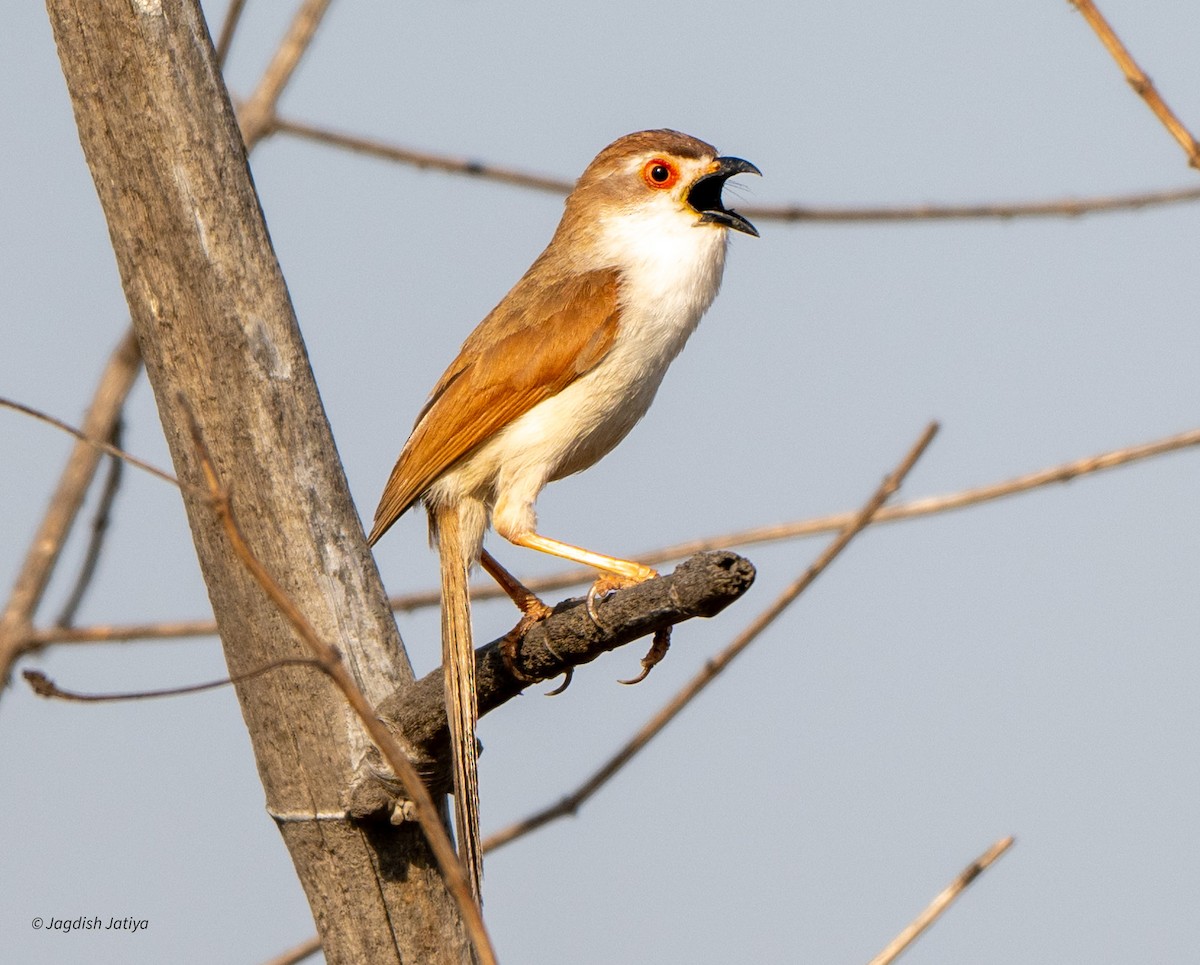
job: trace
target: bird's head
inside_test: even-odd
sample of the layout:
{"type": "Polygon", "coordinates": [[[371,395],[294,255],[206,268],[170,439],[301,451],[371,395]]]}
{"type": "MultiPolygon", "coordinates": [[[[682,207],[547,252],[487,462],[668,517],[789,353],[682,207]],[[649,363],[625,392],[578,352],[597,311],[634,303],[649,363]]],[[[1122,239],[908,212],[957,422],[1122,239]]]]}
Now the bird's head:
{"type": "Polygon", "coordinates": [[[726,228],[757,236],[758,232],[746,218],[724,205],[722,194],[727,179],[741,173],[761,174],[755,165],[739,158],[718,156],[716,149],[703,141],[675,131],[662,129],[643,131],[624,136],[603,149],[581,175],[568,202],[568,210],[589,218],[634,214],[710,230],[718,228],[723,236],[726,228]]]}

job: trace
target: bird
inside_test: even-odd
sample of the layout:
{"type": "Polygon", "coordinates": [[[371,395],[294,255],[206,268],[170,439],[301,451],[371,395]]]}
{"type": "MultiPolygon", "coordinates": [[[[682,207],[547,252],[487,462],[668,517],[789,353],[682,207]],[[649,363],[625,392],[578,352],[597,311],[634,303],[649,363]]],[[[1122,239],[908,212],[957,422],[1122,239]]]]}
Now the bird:
{"type": "Polygon", "coordinates": [[[420,500],[428,514],[430,538],[440,555],[444,691],[450,728],[457,845],[476,902],[481,902],[482,856],[479,841],[475,667],[467,577],[478,561],[522,609],[522,623],[505,639],[517,639],[523,627],[548,615],[550,610],[481,547],[488,526],[509,542],[595,568],[601,575],[594,590],[634,584],[658,576],[651,567],[565,543],[539,533],[534,502],[545,484],[587,469],[614,448],[646,413],[665,374],[719,291],[730,231],[759,235],[753,224],[723,203],[725,181],[738,174],[762,174],[753,163],[720,154],[708,143],[671,129],[630,133],[609,144],[589,163],[566,199],[562,218],[549,244],[522,277],[468,337],[428,397],[385,485],[368,539],[373,546],[395,521],[420,500]]]}

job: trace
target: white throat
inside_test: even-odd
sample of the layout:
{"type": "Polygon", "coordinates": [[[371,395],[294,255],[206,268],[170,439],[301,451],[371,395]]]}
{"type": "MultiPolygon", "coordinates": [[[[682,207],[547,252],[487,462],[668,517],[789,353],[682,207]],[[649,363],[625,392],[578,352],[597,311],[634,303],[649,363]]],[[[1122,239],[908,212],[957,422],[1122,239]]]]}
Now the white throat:
{"type": "Polygon", "coordinates": [[[622,271],[623,307],[662,316],[670,325],[684,329],[682,335],[685,340],[717,295],[722,278],[728,241],[727,230],[689,216],[665,196],[661,202],[622,212],[601,220],[598,247],[606,261],[622,271]]]}

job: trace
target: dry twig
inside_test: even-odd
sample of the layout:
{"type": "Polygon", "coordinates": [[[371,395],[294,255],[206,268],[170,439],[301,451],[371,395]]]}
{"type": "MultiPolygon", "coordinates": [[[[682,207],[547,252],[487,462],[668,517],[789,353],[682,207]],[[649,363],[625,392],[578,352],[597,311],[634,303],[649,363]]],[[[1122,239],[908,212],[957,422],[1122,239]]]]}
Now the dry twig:
{"type": "Polygon", "coordinates": [[[216,59],[219,66],[224,68],[245,4],[246,0],[230,0],[215,47],[216,59]]]}
{"type": "Polygon", "coordinates": [[[923,912],[898,935],[881,953],[871,960],[870,965],[889,965],[946,911],[950,904],[992,864],[1012,846],[1015,839],[1010,836],[997,842],[982,855],[964,869],[954,881],[936,897],[923,912]]]}
{"type": "Polygon", "coordinates": [[[301,59],[307,51],[332,0],[304,0],[253,94],[238,109],[238,120],[248,150],[263,137],[270,133],[277,104],[301,59]]]}
{"type": "Polygon", "coordinates": [[[314,936],[309,939],[261,964],[264,965],[295,965],[322,950],[319,937],[314,936]]]}
{"type": "MultiPolygon", "coordinates": [[[[110,454],[109,465],[93,517],[88,545],[74,585],[60,611],[55,624],[64,627],[73,626],[79,608],[96,573],[107,533],[111,522],[113,506],[123,477],[124,459],[110,454]]],[[[122,422],[118,420],[109,441],[115,448],[121,448],[122,422]]]]}
{"type": "MultiPolygon", "coordinates": [[[[821,207],[803,205],[761,206],[748,205],[739,209],[756,221],[850,223],[891,223],[900,221],[1007,219],[1023,217],[1078,217],[1086,214],[1124,211],[1200,200],[1200,188],[1178,189],[1084,198],[1070,198],[1031,202],[895,206],[851,208],[821,207]]],[[[574,185],[571,180],[492,164],[486,162],[408,148],[377,139],[362,137],[292,120],[275,117],[270,124],[273,131],[420,168],[485,179],[551,193],[567,194],[574,185]]]]}
{"type": "Polygon", "coordinates": [[[0,620],[0,690],[6,685],[13,662],[35,645],[31,639],[33,619],[100,459],[99,442],[110,437],[120,415],[123,404],[142,364],[133,332],[129,330],[114,350],[102,375],[81,430],[77,430],[80,441],[72,450],[46,512],[30,545],[0,620]]]}
{"type": "Polygon", "coordinates": [[[496,849],[533,831],[558,818],[574,813],[638,753],[744,650],[794,602],[870,522],[889,497],[893,495],[932,440],[938,428],[936,423],[931,423],[896,469],[884,479],[873,495],[810,566],[791,584],[722,651],[714,657],[653,717],[621,748],[574,791],[559,801],[489,836],[483,843],[484,852],[496,849]]]}
{"type": "MultiPolygon", "coordinates": [[[[871,521],[871,525],[917,518],[953,511],[1008,497],[1200,445],[1200,429],[1194,429],[1161,439],[1102,453],[1039,470],[1012,479],[939,496],[934,496],[882,508],[871,521]]],[[[855,517],[853,511],[715,535],[637,554],[637,558],[651,564],[671,561],[719,547],[742,546],[837,532],[855,517]]],[[[127,642],[148,639],[177,639],[216,635],[216,624],[210,618],[151,623],[114,624],[69,628],[54,627],[29,631],[28,638],[31,648],[54,643],[127,642]]],[[[584,584],[595,578],[593,570],[573,569],[525,583],[532,590],[539,593],[584,584]]],[[[393,597],[390,602],[394,609],[407,612],[439,604],[438,591],[422,591],[393,597]]],[[[493,584],[472,588],[473,600],[497,599],[501,594],[493,584]]]]}
{"type": "Polygon", "coordinates": [[[74,437],[82,444],[101,453],[114,457],[130,464],[178,488],[180,484],[175,476],[168,472],[127,452],[105,439],[94,438],[84,429],[77,428],[43,411],[4,397],[0,397],[0,407],[7,408],[48,424],[74,437]]]}
{"type": "Polygon", "coordinates": [[[1143,100],[1170,134],[1180,145],[1188,156],[1189,165],[1200,170],[1200,145],[1163,99],[1154,84],[1138,65],[1106,19],[1091,0],[1070,0],[1073,6],[1082,14],[1120,68],[1131,87],[1143,100]]]}
{"type": "MultiPolygon", "coordinates": [[[[1200,429],[1193,429],[1165,438],[1102,453],[1039,470],[1010,479],[939,496],[934,496],[882,508],[872,521],[872,525],[934,515],[974,506],[1056,484],[1067,483],[1077,478],[1184,449],[1200,446],[1200,429]]],[[[802,520],[764,526],[705,537],[638,554],[636,558],[650,565],[677,559],[710,549],[778,541],[835,532],[847,525],[856,515],[852,511],[802,520]]],[[[579,567],[539,579],[525,580],[527,587],[538,593],[584,584],[594,579],[594,571],[579,567]]],[[[422,591],[393,597],[390,602],[395,610],[411,611],[438,604],[438,591],[422,591]]],[[[499,598],[504,594],[492,583],[472,588],[472,600],[499,598]]]]}
{"type": "Polygon", "coordinates": [[[68,690],[60,687],[42,672],[35,670],[24,670],[23,677],[38,696],[50,699],[59,699],[74,702],[97,703],[123,702],[194,694],[244,682],[276,669],[288,666],[312,666],[324,670],[314,658],[290,658],[273,661],[270,665],[234,676],[192,685],[141,691],[94,694],[68,690]]]}

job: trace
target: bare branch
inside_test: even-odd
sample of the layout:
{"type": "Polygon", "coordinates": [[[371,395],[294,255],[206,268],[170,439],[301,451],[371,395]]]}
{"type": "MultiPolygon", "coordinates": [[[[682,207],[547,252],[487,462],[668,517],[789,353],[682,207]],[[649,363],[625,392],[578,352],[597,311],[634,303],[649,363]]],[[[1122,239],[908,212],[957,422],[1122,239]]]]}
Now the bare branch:
{"type": "Polygon", "coordinates": [[[120,417],[121,408],[142,364],[136,340],[130,330],[122,339],[108,361],[79,434],[81,441],[73,448],[45,515],[30,546],[0,621],[0,688],[6,685],[13,664],[31,645],[29,639],[33,618],[57,562],[69,530],[81,507],[89,483],[100,460],[100,452],[93,443],[108,439],[120,417]]]}
{"type": "MultiPolygon", "coordinates": [[[[0,407],[8,408],[50,425],[76,438],[82,444],[96,451],[124,461],[176,487],[181,486],[177,478],[168,472],[125,451],[107,440],[112,436],[111,430],[105,439],[93,438],[88,432],[86,428],[80,429],[43,411],[4,397],[0,397],[0,407]]],[[[117,421],[121,420],[119,411],[117,421]]]]}
{"type": "Polygon", "coordinates": [[[263,965],[296,965],[320,951],[321,947],[319,939],[315,936],[261,964],[263,965]]]}
{"type": "Polygon", "coordinates": [[[76,702],[99,703],[120,702],[180,696],[203,692],[245,682],[270,671],[287,666],[311,666],[324,671],[324,667],[319,661],[311,658],[285,658],[242,674],[197,684],[151,690],[98,694],[90,694],[61,688],[40,671],[30,669],[23,672],[23,677],[37,695],[49,699],[59,699],[76,702]]]}
{"type": "Polygon", "coordinates": [[[889,965],[946,911],[950,904],[988,868],[1013,845],[1015,839],[1010,836],[997,842],[982,855],[964,869],[956,879],[933,900],[927,908],[894,939],[879,955],[872,959],[869,965],[889,965]]]}
{"type": "Polygon", "coordinates": [[[217,64],[224,68],[239,22],[245,6],[246,0],[230,0],[215,47],[217,64]]]}
{"type": "MultiPolygon", "coordinates": [[[[78,611],[95,575],[111,520],[113,508],[123,475],[124,459],[110,454],[108,469],[93,516],[87,549],[74,584],[55,622],[57,626],[66,627],[73,625],[78,611]]],[[[121,448],[122,434],[122,421],[118,420],[109,442],[116,448],[121,448]]]]}
{"type": "MultiPolygon", "coordinates": [[[[640,638],[692,618],[714,616],[746,592],[754,580],[754,568],[748,561],[728,551],[700,554],[680,564],[673,573],[619,590],[596,604],[598,623],[592,619],[582,598],[560,603],[549,617],[532,626],[521,639],[518,650],[519,678],[502,655],[502,640],[496,640],[476,652],[476,677],[480,716],[493,711],[529,686],[530,679],[547,680],[595,660],[601,655],[640,638]]],[[[379,706],[379,714],[404,735],[413,759],[439,791],[448,780],[449,736],[442,686],[443,673],[440,667],[414,683],[403,687],[379,706]]]]}
{"type": "Polygon", "coordinates": [[[1200,188],[1180,188],[1127,194],[1006,203],[950,204],[933,204],[847,208],[803,206],[745,206],[745,214],[757,221],[848,223],[887,223],[917,221],[977,220],[1009,220],[1018,218],[1079,217],[1084,215],[1136,210],[1153,207],[1200,201],[1200,188]]]}
{"type": "Polygon", "coordinates": [[[809,567],[791,584],[722,651],[713,658],[653,717],[623,746],[574,791],[555,803],[489,836],[483,843],[484,852],[496,849],[561,817],[573,814],[656,736],[792,603],[833,561],[859,532],[867,526],[883,504],[896,491],[937,433],[937,423],[932,423],[925,431],[893,472],[886,477],[869,500],[809,567]]]}
{"type": "Polygon", "coordinates": [[[51,627],[31,630],[27,636],[28,648],[32,650],[51,644],[75,644],[136,642],[144,640],[184,639],[217,635],[217,623],[211,619],[204,619],[125,624],[103,624],[80,627],[51,627]]]}
{"type": "MultiPolygon", "coordinates": [[[[893,206],[846,208],[799,205],[738,207],[756,221],[847,223],[890,223],[899,221],[1009,219],[1024,217],[1077,217],[1088,214],[1124,211],[1189,202],[1200,201],[1200,187],[1127,194],[1030,202],[893,206]]],[[[491,164],[487,162],[414,149],[287,119],[275,118],[271,124],[274,131],[420,168],[485,179],[558,194],[567,194],[573,186],[572,180],[491,164]]]]}
{"type": "Polygon", "coordinates": [[[1134,60],[1111,26],[1091,0],[1070,0],[1073,6],[1082,14],[1120,68],[1129,84],[1188,155],[1188,162],[1191,167],[1200,169],[1200,145],[1165,102],[1152,82],[1134,60]]]}
{"type": "Polygon", "coordinates": [[[254,93],[238,109],[238,120],[247,149],[251,148],[263,137],[271,132],[272,122],[277,104],[301,59],[307,51],[330,4],[330,0],[304,0],[254,93]]]}
{"type": "MultiPolygon", "coordinates": [[[[1200,429],[1194,429],[1155,441],[1118,449],[1029,473],[1012,479],[954,493],[883,507],[872,521],[872,525],[911,519],[962,509],[1157,457],[1180,450],[1200,446],[1200,429]]],[[[752,528],[707,537],[637,554],[637,558],[651,564],[671,561],[723,546],[743,546],[805,537],[838,531],[854,517],[852,511],[838,514],[752,528]]],[[[32,647],[56,643],[123,642],[145,639],[173,639],[216,635],[216,623],[211,620],[199,619],[152,623],[102,625],[74,628],[49,628],[30,631],[28,638],[32,647]]],[[[524,583],[538,593],[582,585],[594,579],[594,570],[574,569],[524,583]]],[[[422,591],[391,597],[392,609],[407,612],[439,604],[438,591],[422,591]]],[[[503,594],[491,583],[476,586],[471,590],[474,601],[497,598],[503,594]]]]}
{"type": "Polygon", "coordinates": [[[485,179],[564,195],[572,189],[574,181],[500,166],[481,161],[407,148],[378,140],[341,133],[291,120],[275,118],[272,131],[286,134],[412,166],[485,179]]]}
{"type": "MultiPolygon", "coordinates": [[[[1166,438],[1106,452],[1039,470],[1007,480],[939,496],[934,496],[882,508],[872,521],[872,525],[918,518],[970,507],[1056,484],[1064,484],[1085,476],[1200,445],[1200,429],[1193,429],[1166,438]]],[[[752,545],[835,532],[844,527],[855,517],[854,511],[714,535],[636,554],[636,558],[649,564],[665,562],[719,547],[752,545]]],[[[543,578],[526,580],[525,585],[536,593],[584,584],[594,579],[594,570],[576,568],[543,578]]],[[[438,604],[437,590],[392,596],[390,603],[397,611],[411,611],[438,604]]],[[[504,594],[491,582],[472,588],[472,600],[500,598],[504,594]]]]}

